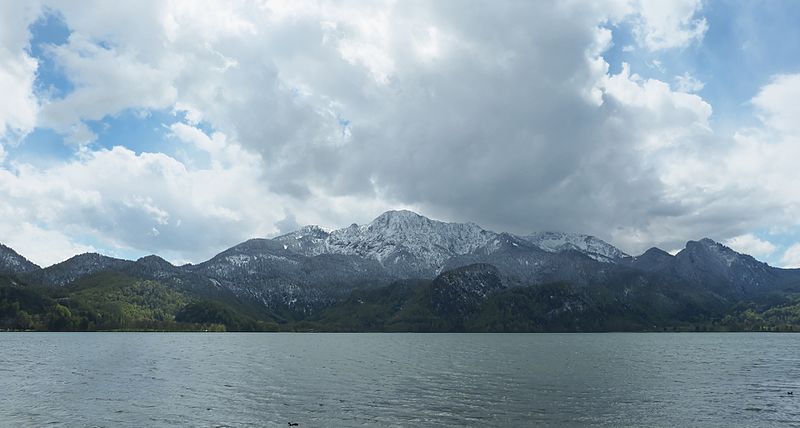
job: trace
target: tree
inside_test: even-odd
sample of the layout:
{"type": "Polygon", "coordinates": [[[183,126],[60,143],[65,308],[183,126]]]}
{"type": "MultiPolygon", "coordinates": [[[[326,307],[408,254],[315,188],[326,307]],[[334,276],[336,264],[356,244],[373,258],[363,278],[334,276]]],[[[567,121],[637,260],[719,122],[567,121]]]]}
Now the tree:
{"type": "Polygon", "coordinates": [[[67,331],[74,330],[78,324],[78,320],[74,317],[69,308],[59,304],[56,304],[50,308],[47,314],[46,321],[48,330],[55,331],[67,331]]]}
{"type": "Polygon", "coordinates": [[[29,330],[34,328],[34,322],[32,317],[24,310],[20,310],[17,314],[15,324],[15,328],[19,330],[29,330]]]}

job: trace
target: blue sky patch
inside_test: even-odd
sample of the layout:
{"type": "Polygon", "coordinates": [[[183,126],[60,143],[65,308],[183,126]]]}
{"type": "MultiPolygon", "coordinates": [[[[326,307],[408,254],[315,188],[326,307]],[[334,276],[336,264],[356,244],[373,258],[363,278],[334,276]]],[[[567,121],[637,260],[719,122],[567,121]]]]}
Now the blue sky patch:
{"type": "Polygon", "coordinates": [[[54,12],[48,11],[30,26],[32,38],[29,49],[29,55],[38,60],[38,66],[35,87],[36,93],[40,98],[51,99],[63,98],[74,89],[72,84],[59,68],[48,51],[48,47],[65,44],[71,33],[61,15],[54,12]]]}

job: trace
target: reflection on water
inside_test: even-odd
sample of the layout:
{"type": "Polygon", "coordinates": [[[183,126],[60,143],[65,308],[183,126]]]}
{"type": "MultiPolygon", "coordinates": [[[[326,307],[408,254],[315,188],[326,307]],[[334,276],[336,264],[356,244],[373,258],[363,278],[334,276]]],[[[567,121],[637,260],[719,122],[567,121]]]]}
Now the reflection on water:
{"type": "Polygon", "coordinates": [[[303,334],[0,333],[0,425],[17,426],[285,426],[292,421],[304,426],[431,426],[450,425],[499,426],[541,425],[676,426],[761,426],[800,422],[800,335],[782,334],[303,334]]]}

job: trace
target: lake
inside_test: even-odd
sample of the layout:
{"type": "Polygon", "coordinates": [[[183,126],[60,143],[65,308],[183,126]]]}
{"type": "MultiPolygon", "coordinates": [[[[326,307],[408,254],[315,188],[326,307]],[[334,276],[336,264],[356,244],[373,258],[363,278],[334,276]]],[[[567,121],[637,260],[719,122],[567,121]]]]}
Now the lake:
{"type": "Polygon", "coordinates": [[[0,333],[0,426],[287,426],[290,421],[301,427],[329,426],[582,426],[764,426],[800,424],[800,334],[677,333],[631,334],[274,334],[149,333],[0,333]]]}

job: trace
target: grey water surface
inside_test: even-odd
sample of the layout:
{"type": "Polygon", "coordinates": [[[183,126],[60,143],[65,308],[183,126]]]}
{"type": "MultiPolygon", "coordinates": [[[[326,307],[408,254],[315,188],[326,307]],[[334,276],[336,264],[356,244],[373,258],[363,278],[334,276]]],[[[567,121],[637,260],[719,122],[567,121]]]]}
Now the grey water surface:
{"type": "Polygon", "coordinates": [[[387,334],[331,334],[77,333],[0,333],[0,426],[211,426],[287,426],[290,421],[301,427],[372,426],[763,426],[800,425],[800,335],[794,334],[387,334]]]}

